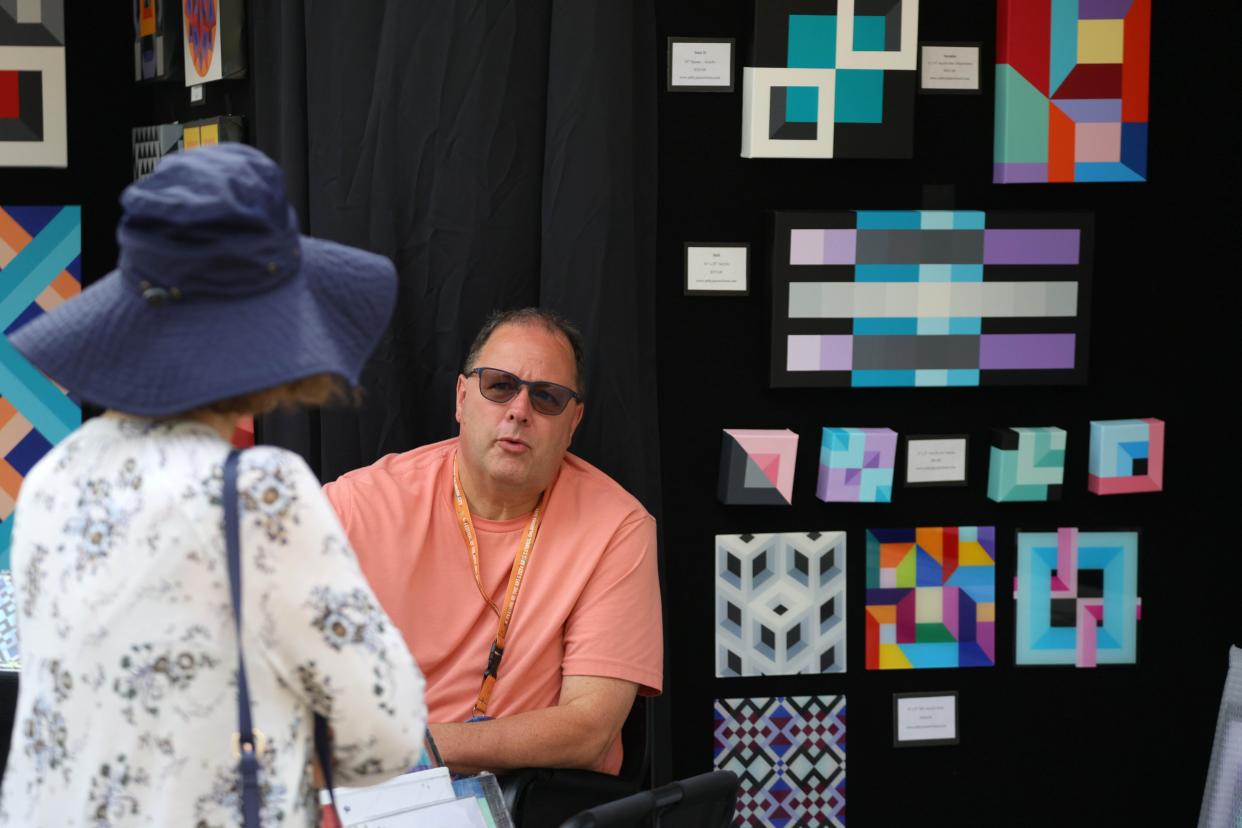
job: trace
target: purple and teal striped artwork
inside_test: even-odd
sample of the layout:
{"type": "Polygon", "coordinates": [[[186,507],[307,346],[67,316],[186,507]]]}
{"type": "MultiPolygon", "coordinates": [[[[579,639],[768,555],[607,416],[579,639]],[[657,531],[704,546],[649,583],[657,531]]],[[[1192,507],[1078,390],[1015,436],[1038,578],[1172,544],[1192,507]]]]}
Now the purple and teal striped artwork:
{"type": "Polygon", "coordinates": [[[856,211],[827,213],[777,213],[773,254],[773,325],[772,384],[778,387],[934,387],[1033,384],[1078,384],[1085,382],[1091,255],[1091,219],[1085,214],[1017,214],[974,211],[856,211]]]}

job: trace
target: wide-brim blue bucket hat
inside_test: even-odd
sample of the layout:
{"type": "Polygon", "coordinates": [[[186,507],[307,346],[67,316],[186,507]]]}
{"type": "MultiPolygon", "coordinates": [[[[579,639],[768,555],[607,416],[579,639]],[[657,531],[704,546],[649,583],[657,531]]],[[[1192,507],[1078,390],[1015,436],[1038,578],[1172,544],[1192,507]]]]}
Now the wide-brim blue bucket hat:
{"type": "Polygon", "coordinates": [[[9,338],[18,351],[55,381],[90,403],[138,415],[164,417],[315,375],[332,373],[356,387],[363,367],[389,322],[396,294],[396,272],[388,258],[353,247],[301,235],[278,166],[260,151],[242,144],[230,143],[175,153],[165,158],[148,177],[129,186],[121,196],[123,215],[117,230],[120,253],[117,269],[70,300],[19,329],[9,338]]]}

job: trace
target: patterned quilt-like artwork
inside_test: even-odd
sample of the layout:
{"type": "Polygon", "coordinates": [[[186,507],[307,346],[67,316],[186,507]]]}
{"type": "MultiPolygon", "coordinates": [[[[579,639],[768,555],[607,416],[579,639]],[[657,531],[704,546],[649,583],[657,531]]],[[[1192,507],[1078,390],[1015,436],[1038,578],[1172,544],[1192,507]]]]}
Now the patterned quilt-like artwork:
{"type": "Polygon", "coordinates": [[[734,826],[770,826],[776,828],[803,826],[832,826],[839,828],[845,825],[846,739],[846,700],[844,696],[805,696],[793,697],[720,699],[715,702],[713,767],[734,772],[740,780],[734,826]]]}
{"type": "Polygon", "coordinates": [[[772,326],[771,383],[773,387],[943,387],[1007,385],[1080,384],[1086,380],[1093,219],[1087,214],[919,211],[776,212],[772,251],[772,326]]]}
{"type": "MultiPolygon", "coordinates": [[[[80,292],[80,208],[76,206],[42,207],[0,207],[0,330],[7,334],[80,292]]],[[[8,569],[11,517],[20,485],[29,469],[55,444],[81,423],[81,408],[66,392],[42,374],[13,348],[6,338],[0,337],[0,570],[8,569]]]]}
{"type": "Polygon", "coordinates": [[[965,526],[900,529],[872,529],[867,532],[866,567],[866,669],[875,670],[972,667],[990,667],[995,665],[995,526],[965,526]]]}
{"type": "Polygon", "coordinates": [[[1063,483],[1067,433],[1059,427],[994,428],[992,437],[987,494],[992,501],[1001,502],[1059,500],[1063,483]]]}
{"type": "Polygon", "coordinates": [[[840,531],[800,533],[720,535],[716,537],[716,676],[723,677],[845,672],[846,668],[846,532],[840,531]]]}

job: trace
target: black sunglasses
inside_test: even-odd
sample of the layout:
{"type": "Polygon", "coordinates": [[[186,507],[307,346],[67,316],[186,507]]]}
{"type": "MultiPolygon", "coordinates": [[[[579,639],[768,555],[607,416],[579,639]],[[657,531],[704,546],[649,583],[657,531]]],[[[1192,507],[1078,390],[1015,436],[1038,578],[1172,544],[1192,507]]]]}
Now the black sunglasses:
{"type": "Polygon", "coordinates": [[[558,415],[563,412],[571,399],[581,401],[581,396],[575,391],[565,386],[545,381],[531,381],[523,380],[511,373],[498,369],[483,367],[477,367],[468,372],[467,376],[478,375],[480,393],[484,398],[497,403],[506,403],[517,397],[523,385],[529,387],[529,398],[531,405],[536,411],[546,415],[558,415]]]}

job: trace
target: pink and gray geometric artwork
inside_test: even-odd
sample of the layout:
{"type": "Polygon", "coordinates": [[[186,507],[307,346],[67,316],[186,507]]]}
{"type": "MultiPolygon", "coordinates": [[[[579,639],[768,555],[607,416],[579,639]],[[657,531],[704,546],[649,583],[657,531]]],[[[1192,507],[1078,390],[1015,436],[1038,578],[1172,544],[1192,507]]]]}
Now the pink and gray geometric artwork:
{"type": "Polygon", "coordinates": [[[728,504],[769,505],[789,505],[792,501],[792,492],[798,435],[787,429],[725,429],[723,433],[718,490],[718,496],[721,502],[728,504]]]}
{"type": "Polygon", "coordinates": [[[825,428],[822,433],[819,474],[816,495],[821,500],[827,502],[874,502],[887,503],[891,501],[897,433],[887,428],[825,428]]]}
{"type": "Polygon", "coordinates": [[[1141,616],[1141,600],[1138,595],[1138,533],[1133,531],[1081,532],[1074,528],[1062,528],[1050,533],[1019,532],[1017,571],[1014,588],[1016,604],[1016,664],[1021,665],[1074,665],[1085,669],[1108,664],[1136,664],[1137,655],[1137,624],[1141,616]]]}
{"type": "Polygon", "coordinates": [[[1081,384],[1085,383],[1093,221],[1088,214],[1020,214],[974,211],[858,211],[850,212],[776,212],[772,268],[773,280],[771,382],[774,387],[947,387],[993,385],[1081,384]]]}

